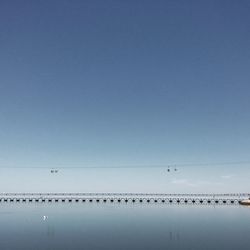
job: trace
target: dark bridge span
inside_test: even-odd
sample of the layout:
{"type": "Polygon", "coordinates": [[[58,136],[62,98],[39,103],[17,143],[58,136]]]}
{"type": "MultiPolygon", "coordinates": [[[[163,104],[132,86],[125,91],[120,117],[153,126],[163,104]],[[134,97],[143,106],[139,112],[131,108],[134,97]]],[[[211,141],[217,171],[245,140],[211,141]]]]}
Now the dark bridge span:
{"type": "Polygon", "coordinates": [[[156,203],[179,204],[222,204],[239,204],[240,200],[249,199],[250,194],[246,193],[239,193],[217,194],[168,194],[138,193],[0,193],[0,203],[6,203],[4,202],[15,203],[56,203],[60,202],[65,203],[82,203],[87,202],[94,203],[92,202],[101,203],[156,203]]]}

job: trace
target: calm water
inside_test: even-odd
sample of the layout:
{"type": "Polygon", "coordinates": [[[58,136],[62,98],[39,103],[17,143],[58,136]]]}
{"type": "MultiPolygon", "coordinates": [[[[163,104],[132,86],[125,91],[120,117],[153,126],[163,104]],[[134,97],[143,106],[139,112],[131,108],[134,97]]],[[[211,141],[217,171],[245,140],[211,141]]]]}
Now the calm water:
{"type": "Polygon", "coordinates": [[[155,249],[188,249],[192,250],[215,249],[221,250],[226,249],[242,250],[249,249],[250,245],[249,237],[250,233],[250,207],[232,206],[208,206],[144,204],[0,204],[0,250],[25,249],[25,250],[54,249],[70,250],[79,249],[155,249]]]}

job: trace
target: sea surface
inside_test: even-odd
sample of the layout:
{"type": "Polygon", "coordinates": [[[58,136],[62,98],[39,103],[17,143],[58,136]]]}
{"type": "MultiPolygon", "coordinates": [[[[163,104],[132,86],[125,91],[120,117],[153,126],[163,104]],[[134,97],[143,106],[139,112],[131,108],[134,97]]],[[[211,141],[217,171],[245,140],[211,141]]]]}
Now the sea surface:
{"type": "Polygon", "coordinates": [[[67,203],[63,204],[59,203],[45,204],[40,203],[28,204],[16,204],[2,203],[0,206],[0,249],[3,250],[36,250],[59,249],[64,250],[85,249],[89,249],[93,250],[98,249],[108,250],[129,249],[143,250],[150,249],[154,250],[158,249],[199,250],[224,250],[242,250],[250,249],[250,207],[245,207],[238,205],[181,205],[159,204],[127,204],[67,203]]]}

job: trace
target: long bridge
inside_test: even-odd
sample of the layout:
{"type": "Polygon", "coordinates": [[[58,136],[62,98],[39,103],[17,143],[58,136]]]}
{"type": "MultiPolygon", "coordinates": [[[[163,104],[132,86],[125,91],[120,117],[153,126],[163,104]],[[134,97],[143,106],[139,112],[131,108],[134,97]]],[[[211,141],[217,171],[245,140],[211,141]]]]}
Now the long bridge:
{"type": "Polygon", "coordinates": [[[177,194],[155,193],[0,193],[0,203],[67,203],[132,203],[154,203],[177,204],[204,204],[211,205],[215,204],[220,205],[235,205],[240,203],[240,201],[245,200],[250,198],[250,193],[238,193],[216,194],[177,194]]]}

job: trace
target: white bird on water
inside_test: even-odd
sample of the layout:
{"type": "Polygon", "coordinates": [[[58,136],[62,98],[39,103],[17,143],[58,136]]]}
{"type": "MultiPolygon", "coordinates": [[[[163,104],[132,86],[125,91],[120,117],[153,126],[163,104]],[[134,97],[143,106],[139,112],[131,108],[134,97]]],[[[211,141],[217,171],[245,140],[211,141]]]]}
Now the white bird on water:
{"type": "Polygon", "coordinates": [[[48,216],[44,215],[43,218],[44,222],[47,218],[48,220],[48,216]]]}

